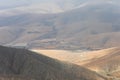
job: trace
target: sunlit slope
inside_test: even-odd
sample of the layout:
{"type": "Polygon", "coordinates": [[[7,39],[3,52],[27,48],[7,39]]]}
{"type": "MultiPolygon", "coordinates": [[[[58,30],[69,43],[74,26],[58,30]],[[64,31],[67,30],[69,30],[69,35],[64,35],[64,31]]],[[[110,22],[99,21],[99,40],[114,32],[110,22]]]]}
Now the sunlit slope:
{"type": "Polygon", "coordinates": [[[112,53],[113,51],[114,53],[116,48],[108,48],[110,49],[106,49],[93,51],[78,50],[47,50],[35,49],[31,50],[42,54],[50,57],[58,59],[64,61],[66,61],[74,63],[81,65],[87,64],[87,63],[91,62],[91,59],[93,62],[94,59],[98,59],[102,57],[106,56],[112,53]]]}
{"type": "MultiPolygon", "coordinates": [[[[117,72],[120,68],[120,48],[115,48],[111,49],[108,49],[108,51],[103,51],[106,52],[102,54],[105,54],[106,53],[108,54],[101,57],[97,57],[99,58],[95,57],[86,64],[84,65],[94,70],[95,68],[97,72],[98,70],[98,72],[103,70],[104,71],[109,72],[113,72],[117,70],[117,72]]],[[[101,53],[100,51],[99,53],[101,53]]]]}
{"type": "Polygon", "coordinates": [[[91,70],[95,71],[100,74],[110,77],[114,77],[119,78],[120,74],[119,75],[120,65],[120,48],[115,47],[113,48],[105,49],[101,50],[91,51],[82,51],[78,50],[74,51],[56,50],[32,50],[34,51],[50,57],[60,60],[73,63],[79,65],[83,66],[91,70]]]}
{"type": "MultiPolygon", "coordinates": [[[[7,77],[5,78],[9,77],[10,75],[13,76],[13,79],[18,76],[18,79],[20,76],[20,80],[22,77],[26,79],[29,78],[33,80],[50,80],[48,79],[57,80],[84,80],[82,79],[89,80],[105,80],[107,79],[103,77],[94,72],[79,66],[73,64],[67,63],[62,62],[55,59],[50,58],[43,55],[39,54],[23,49],[17,49],[5,47],[0,46],[0,75],[4,77],[4,75],[7,77]]],[[[1,79],[3,78],[2,77],[0,78],[1,79]]],[[[11,77],[10,78],[11,80],[11,77]]]]}

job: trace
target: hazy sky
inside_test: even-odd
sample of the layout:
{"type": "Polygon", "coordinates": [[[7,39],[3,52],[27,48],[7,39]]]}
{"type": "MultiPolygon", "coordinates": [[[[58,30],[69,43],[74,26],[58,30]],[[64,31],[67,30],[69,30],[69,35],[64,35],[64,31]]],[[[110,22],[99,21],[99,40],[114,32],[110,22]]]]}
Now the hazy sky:
{"type": "Polygon", "coordinates": [[[54,1],[52,0],[0,0],[0,6],[7,6],[18,5],[23,4],[34,3],[41,2],[50,1],[54,1]]]}
{"type": "MultiPolygon", "coordinates": [[[[53,2],[58,1],[69,1],[67,2],[72,1],[77,1],[75,2],[79,1],[77,2],[86,1],[102,1],[100,0],[0,0],[0,9],[10,8],[13,7],[19,6],[23,5],[21,6],[27,5],[39,3],[44,2],[48,2],[55,1],[53,2]]],[[[120,0],[101,0],[104,1],[117,1],[119,4],[120,0]]]]}
{"type": "Polygon", "coordinates": [[[29,3],[25,1],[27,0],[0,0],[0,9],[2,9],[12,7],[23,5],[27,4],[26,5],[29,3]]]}
{"type": "MultiPolygon", "coordinates": [[[[59,1],[63,1],[61,0],[0,0],[0,9],[10,8],[18,6],[24,6],[38,3],[46,2],[59,1]]],[[[64,1],[66,0],[62,0],[64,1]]]]}
{"type": "Polygon", "coordinates": [[[0,0],[0,8],[10,7],[23,5],[34,4],[34,3],[43,2],[44,1],[45,2],[47,0],[0,0]]]}

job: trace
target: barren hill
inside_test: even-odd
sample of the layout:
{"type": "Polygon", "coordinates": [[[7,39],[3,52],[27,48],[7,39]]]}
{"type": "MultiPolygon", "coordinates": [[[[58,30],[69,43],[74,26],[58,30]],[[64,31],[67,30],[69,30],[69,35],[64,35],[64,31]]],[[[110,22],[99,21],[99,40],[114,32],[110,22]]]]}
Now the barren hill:
{"type": "Polygon", "coordinates": [[[88,51],[73,51],[57,50],[32,50],[38,52],[38,53],[42,53],[44,55],[60,60],[69,62],[79,65],[81,65],[89,69],[97,72],[103,75],[110,76],[114,76],[119,78],[120,74],[119,75],[120,67],[120,48],[114,47],[113,48],[103,49],[104,50],[88,51]]]}
{"type": "Polygon", "coordinates": [[[68,63],[61,62],[57,60],[38,54],[35,53],[27,50],[21,49],[17,49],[5,47],[0,46],[0,74],[3,75],[8,75],[23,76],[28,78],[28,77],[32,79],[39,80],[50,80],[48,79],[57,80],[84,80],[82,79],[89,80],[105,80],[105,78],[101,76],[96,73],[82,67],[68,63]]]}
{"type": "MultiPolygon", "coordinates": [[[[74,63],[80,65],[84,65],[89,63],[96,59],[103,58],[101,57],[109,56],[110,60],[111,58],[110,59],[111,56],[110,55],[114,54],[115,55],[119,55],[119,49],[120,48],[114,47],[112,48],[111,48],[99,50],[88,51],[84,50],[46,50],[36,49],[32,49],[32,51],[37,52],[44,55],[54,58],[60,60],[74,63]],[[115,52],[117,52],[118,50],[118,53],[115,52]]],[[[114,55],[113,57],[115,58],[114,55]]]]}
{"type": "Polygon", "coordinates": [[[120,38],[120,23],[119,25],[120,19],[120,7],[117,3],[117,1],[113,1],[113,3],[112,3],[107,0],[107,1],[97,0],[98,1],[92,0],[96,2],[93,4],[92,5],[92,1],[86,0],[87,1],[83,1],[88,4],[87,5],[68,11],[63,12],[63,13],[54,14],[50,14],[30,13],[12,14],[5,14],[6,12],[4,14],[0,14],[0,44],[9,46],[13,46],[17,47],[20,46],[24,46],[28,48],[38,48],[61,49],[84,49],[82,48],[89,49],[101,49],[112,47],[120,46],[120,42],[119,44],[120,38]],[[98,2],[101,1],[103,2],[98,2]]]}
{"type": "Polygon", "coordinates": [[[98,58],[95,57],[88,62],[89,63],[84,64],[84,66],[85,66],[92,70],[99,72],[99,73],[109,75],[114,76],[118,78],[120,78],[119,76],[120,76],[119,72],[120,74],[119,69],[120,71],[120,48],[112,48],[114,49],[109,49],[108,52],[104,52],[108,54],[98,58]]]}

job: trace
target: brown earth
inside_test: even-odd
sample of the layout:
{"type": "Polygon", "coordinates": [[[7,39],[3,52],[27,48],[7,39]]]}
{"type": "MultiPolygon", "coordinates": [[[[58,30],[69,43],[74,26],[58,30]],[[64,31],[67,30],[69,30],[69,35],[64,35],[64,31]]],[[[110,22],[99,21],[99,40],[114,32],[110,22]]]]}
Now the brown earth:
{"type": "MultiPolygon", "coordinates": [[[[5,75],[6,77],[4,78],[6,80],[8,76],[9,79],[9,75],[11,75],[13,76],[13,80],[17,78],[15,77],[18,76],[18,80],[22,78],[21,76],[25,77],[26,80],[27,80],[28,76],[30,79],[37,80],[69,80],[106,80],[106,78],[98,74],[97,73],[80,66],[73,64],[59,61],[55,59],[50,58],[46,56],[39,54],[23,49],[19,49],[4,47],[0,46],[0,75],[5,75]]],[[[1,77],[3,80],[3,78],[5,76],[1,77]]],[[[11,77],[10,78],[11,80],[11,77]]]]}
{"type": "Polygon", "coordinates": [[[78,50],[74,51],[56,50],[32,50],[34,51],[50,57],[60,60],[69,62],[79,65],[81,65],[87,68],[97,72],[104,75],[109,76],[107,75],[112,75],[116,76],[115,75],[118,77],[119,75],[120,77],[118,69],[119,70],[120,68],[120,48],[115,47],[113,48],[105,49],[101,50],[91,51],[82,51],[78,50]]]}

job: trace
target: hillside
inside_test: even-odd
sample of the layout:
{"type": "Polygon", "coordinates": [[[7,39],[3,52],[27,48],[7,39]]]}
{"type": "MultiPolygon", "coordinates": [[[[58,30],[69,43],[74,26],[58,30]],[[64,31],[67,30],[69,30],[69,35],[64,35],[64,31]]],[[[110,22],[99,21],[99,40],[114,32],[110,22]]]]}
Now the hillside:
{"type": "MultiPolygon", "coordinates": [[[[94,65],[89,62],[92,62],[97,59],[99,60],[100,58],[109,56],[108,59],[112,59],[109,57],[113,57],[109,55],[115,54],[114,55],[119,55],[119,48],[116,47],[105,49],[99,50],[88,51],[86,50],[50,50],[46,49],[48,50],[42,49],[44,50],[40,49],[32,49],[32,51],[45,55],[59,60],[64,61],[70,62],[80,65],[84,65],[90,63],[90,65],[94,65]]],[[[113,55],[114,59],[117,57],[114,56],[113,55]]],[[[120,56],[116,56],[118,57],[120,56]]],[[[95,62],[94,64],[96,64],[95,62]]]]}
{"type": "Polygon", "coordinates": [[[110,52],[104,52],[108,54],[101,57],[96,58],[96,57],[93,58],[87,63],[83,65],[87,67],[90,69],[97,70],[95,71],[99,72],[103,73],[101,72],[108,74],[113,74],[117,75],[118,74],[119,76],[118,72],[119,74],[120,66],[120,48],[115,48],[107,50],[110,52]]]}
{"type": "Polygon", "coordinates": [[[112,48],[105,49],[101,50],[89,51],[80,51],[78,50],[74,51],[56,50],[32,50],[34,51],[50,57],[63,61],[69,62],[79,65],[83,66],[93,71],[95,71],[100,74],[108,76],[120,78],[119,76],[120,76],[119,72],[120,70],[120,48],[114,47],[112,48]]]}
{"type": "Polygon", "coordinates": [[[120,78],[120,69],[119,71],[115,71],[110,74],[110,76],[114,76],[118,78],[120,78]]]}
{"type": "Polygon", "coordinates": [[[89,51],[75,50],[46,50],[36,49],[32,49],[32,51],[45,55],[50,57],[56,59],[63,61],[70,62],[71,63],[78,64],[79,66],[79,62],[81,66],[81,64],[80,62],[83,62],[81,60],[87,59],[91,56],[87,56],[89,53],[89,51]]]}
{"type": "Polygon", "coordinates": [[[28,78],[28,77],[35,80],[50,80],[48,79],[57,80],[88,80],[106,80],[105,78],[101,76],[96,73],[82,67],[68,63],[61,62],[57,60],[38,54],[35,53],[27,50],[21,49],[17,49],[5,47],[0,46],[0,74],[4,76],[4,75],[9,77],[9,75],[14,76],[21,76],[28,78]]]}
{"type": "Polygon", "coordinates": [[[0,75],[0,80],[34,80],[32,78],[24,76],[12,75],[0,75]]]}
{"type": "Polygon", "coordinates": [[[113,1],[113,3],[101,1],[99,3],[99,0],[93,4],[92,5],[92,1],[87,0],[82,2],[87,3],[89,3],[87,5],[67,11],[61,13],[51,14],[31,13],[23,13],[17,14],[8,13],[11,11],[0,13],[0,35],[0,44],[2,45],[19,47],[17,46],[23,46],[27,48],[34,48],[53,49],[101,49],[113,47],[120,46],[120,42],[119,44],[120,38],[120,23],[119,25],[120,19],[120,7],[117,3],[113,1]]]}
{"type": "MultiPolygon", "coordinates": [[[[86,64],[84,64],[84,66],[90,69],[99,73],[103,75],[107,75],[108,76],[113,77],[119,80],[120,78],[120,48],[114,48],[110,49],[106,50],[108,51],[103,51],[105,52],[100,54],[106,54],[100,57],[94,57],[91,59],[90,60],[88,59],[86,64]]],[[[97,56],[99,56],[98,54],[97,56]]]]}

